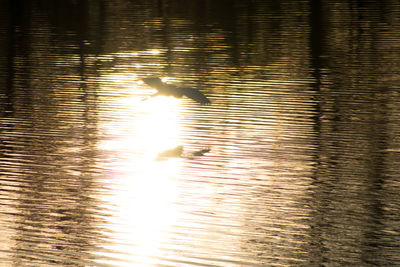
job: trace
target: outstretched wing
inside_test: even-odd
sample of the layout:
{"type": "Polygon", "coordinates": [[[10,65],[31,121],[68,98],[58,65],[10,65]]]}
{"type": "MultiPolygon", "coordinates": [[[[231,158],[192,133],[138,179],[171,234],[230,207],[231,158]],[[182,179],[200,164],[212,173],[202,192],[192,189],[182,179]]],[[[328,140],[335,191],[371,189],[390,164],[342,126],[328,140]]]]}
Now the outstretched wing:
{"type": "Polygon", "coordinates": [[[211,104],[211,101],[201,92],[197,89],[195,88],[179,87],[183,96],[184,94],[185,96],[194,100],[200,103],[201,104],[211,104]]]}
{"type": "Polygon", "coordinates": [[[148,78],[143,78],[142,80],[148,85],[153,88],[158,90],[158,93],[156,94],[160,94],[170,96],[174,96],[179,98],[182,97],[183,94],[181,89],[176,86],[165,83],[163,83],[161,79],[157,77],[152,77],[148,78]]]}
{"type": "Polygon", "coordinates": [[[156,89],[159,90],[163,87],[164,83],[162,82],[160,78],[156,77],[151,77],[147,78],[144,78],[142,79],[145,83],[151,87],[156,89]]]}

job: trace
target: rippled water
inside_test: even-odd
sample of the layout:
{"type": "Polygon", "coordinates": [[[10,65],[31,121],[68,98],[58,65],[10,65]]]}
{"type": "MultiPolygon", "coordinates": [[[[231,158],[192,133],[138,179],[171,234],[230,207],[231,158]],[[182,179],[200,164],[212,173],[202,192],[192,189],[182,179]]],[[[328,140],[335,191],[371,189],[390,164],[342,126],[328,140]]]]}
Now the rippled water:
{"type": "Polygon", "coordinates": [[[311,1],[284,2],[250,1],[75,1],[5,1],[0,13],[0,170],[0,266],[359,266],[400,266],[400,162],[400,69],[399,65],[400,7],[398,1],[340,3],[311,1]],[[212,104],[204,106],[186,98],[178,99],[162,96],[148,98],[155,92],[140,80],[149,76],[158,76],[175,85],[197,87],[211,99],[212,104]]]}

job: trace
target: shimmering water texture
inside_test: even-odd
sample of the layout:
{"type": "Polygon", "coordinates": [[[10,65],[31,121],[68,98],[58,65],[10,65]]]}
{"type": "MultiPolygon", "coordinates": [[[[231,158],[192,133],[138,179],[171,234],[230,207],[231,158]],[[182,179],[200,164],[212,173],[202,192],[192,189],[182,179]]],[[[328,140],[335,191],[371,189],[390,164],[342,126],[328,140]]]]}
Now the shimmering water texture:
{"type": "Polygon", "coordinates": [[[398,1],[185,1],[13,1],[4,1],[0,10],[0,216],[0,266],[400,266],[400,66],[400,6],[398,1]],[[142,80],[151,77],[160,77],[163,83],[159,93],[142,80]]]}

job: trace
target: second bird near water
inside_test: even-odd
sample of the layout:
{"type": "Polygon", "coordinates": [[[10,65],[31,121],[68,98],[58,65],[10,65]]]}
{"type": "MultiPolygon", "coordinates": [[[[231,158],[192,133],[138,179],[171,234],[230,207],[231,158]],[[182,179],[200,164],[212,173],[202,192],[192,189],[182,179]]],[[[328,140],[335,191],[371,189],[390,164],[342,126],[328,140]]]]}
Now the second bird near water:
{"type": "Polygon", "coordinates": [[[151,77],[149,78],[144,78],[143,81],[149,86],[158,90],[158,92],[152,96],[162,95],[171,96],[173,96],[179,98],[183,96],[185,96],[201,104],[208,105],[206,104],[211,104],[211,102],[202,92],[195,88],[185,87],[180,87],[162,82],[160,78],[156,77],[151,77]]]}

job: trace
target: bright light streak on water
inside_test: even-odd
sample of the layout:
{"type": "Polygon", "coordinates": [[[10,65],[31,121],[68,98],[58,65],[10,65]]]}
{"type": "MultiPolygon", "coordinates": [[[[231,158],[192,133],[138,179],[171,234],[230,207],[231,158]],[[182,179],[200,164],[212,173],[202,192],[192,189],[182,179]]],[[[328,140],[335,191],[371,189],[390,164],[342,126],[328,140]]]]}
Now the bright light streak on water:
{"type": "Polygon", "coordinates": [[[112,212],[109,218],[109,228],[112,234],[111,239],[117,242],[108,249],[127,255],[127,267],[131,264],[147,266],[151,263],[153,258],[160,254],[160,246],[163,242],[163,236],[172,226],[178,218],[178,212],[176,204],[178,195],[176,180],[179,174],[179,159],[172,159],[168,161],[156,161],[157,155],[164,150],[177,146],[180,142],[179,104],[176,100],[164,97],[159,97],[148,99],[129,94],[139,89],[132,86],[130,93],[126,91],[126,87],[116,75],[115,79],[121,87],[121,94],[127,97],[115,97],[113,101],[108,101],[103,114],[114,119],[105,121],[99,124],[99,128],[104,129],[103,134],[109,137],[98,145],[103,152],[104,165],[109,166],[110,174],[106,178],[105,182],[111,190],[109,194],[104,196],[102,200],[110,205],[112,212]]]}

